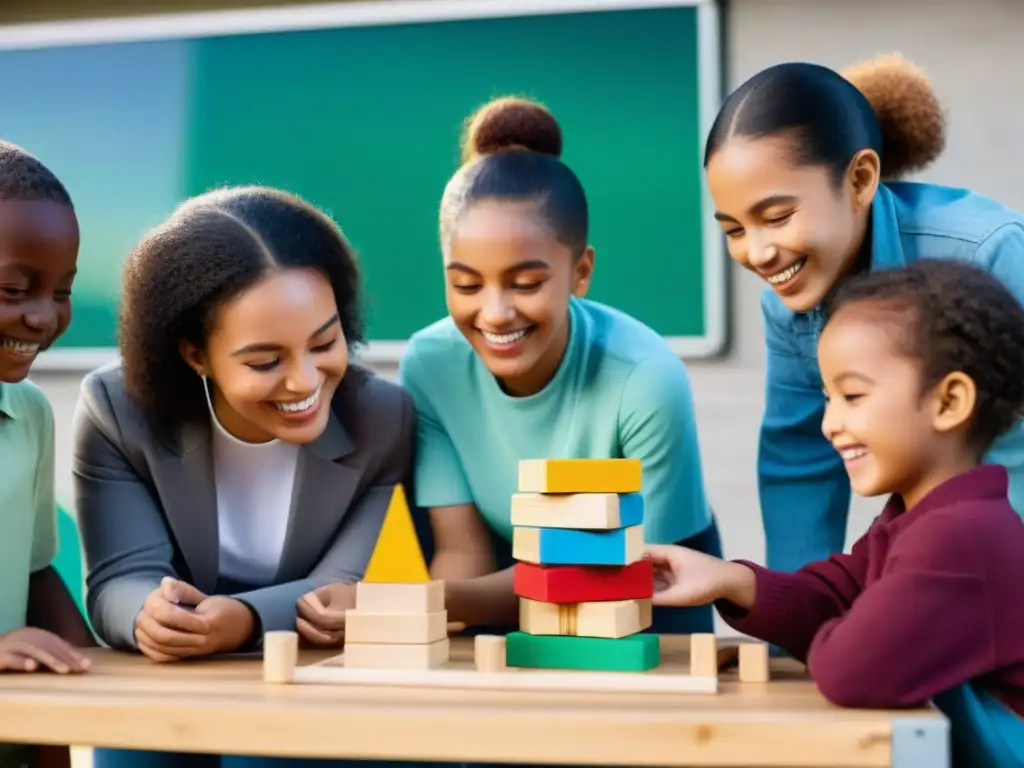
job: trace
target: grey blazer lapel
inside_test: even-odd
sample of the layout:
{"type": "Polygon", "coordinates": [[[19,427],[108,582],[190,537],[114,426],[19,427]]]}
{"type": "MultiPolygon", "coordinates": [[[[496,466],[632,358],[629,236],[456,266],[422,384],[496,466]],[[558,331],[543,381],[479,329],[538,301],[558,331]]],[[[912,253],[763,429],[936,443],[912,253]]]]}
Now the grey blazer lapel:
{"type": "Polygon", "coordinates": [[[206,421],[187,424],[180,432],[177,451],[169,454],[152,475],[164,507],[165,514],[196,587],[204,592],[211,593],[216,589],[219,575],[219,546],[217,501],[211,440],[210,424],[206,421]]]}
{"type": "Polygon", "coordinates": [[[336,413],[332,411],[325,430],[316,440],[302,447],[299,457],[291,510],[284,549],[276,580],[279,583],[305,578],[310,569],[310,564],[317,561],[321,552],[329,545],[355,494],[363,474],[358,468],[351,468],[338,461],[353,452],[354,445],[336,413]]]}

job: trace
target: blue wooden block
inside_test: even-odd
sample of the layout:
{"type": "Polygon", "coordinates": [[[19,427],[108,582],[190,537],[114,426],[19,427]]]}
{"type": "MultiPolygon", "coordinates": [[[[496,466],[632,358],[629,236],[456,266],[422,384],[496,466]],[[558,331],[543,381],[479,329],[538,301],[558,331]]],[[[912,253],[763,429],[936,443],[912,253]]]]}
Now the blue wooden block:
{"type": "Polygon", "coordinates": [[[596,531],[554,528],[516,527],[513,532],[513,559],[545,565],[593,565],[624,566],[642,559],[643,553],[643,539],[642,526],[636,525],[617,529],[596,531]]]}

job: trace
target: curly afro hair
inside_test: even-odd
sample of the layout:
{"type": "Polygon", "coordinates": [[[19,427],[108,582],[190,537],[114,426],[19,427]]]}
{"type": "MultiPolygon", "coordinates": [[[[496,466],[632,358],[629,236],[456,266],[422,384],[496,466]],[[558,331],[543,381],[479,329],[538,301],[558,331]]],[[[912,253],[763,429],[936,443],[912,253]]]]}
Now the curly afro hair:
{"type": "Polygon", "coordinates": [[[483,198],[534,203],[541,218],[560,242],[570,248],[575,258],[581,256],[588,244],[589,213],[587,199],[582,184],[572,170],[561,161],[563,137],[560,125],[548,109],[535,101],[518,97],[501,97],[483,105],[464,121],[461,142],[462,166],[449,181],[442,198],[440,218],[442,248],[446,253],[460,215],[469,206],[483,198]]]}
{"type": "Polygon", "coordinates": [[[794,62],[775,65],[756,74],[729,95],[714,122],[705,146],[704,166],[732,136],[756,138],[785,135],[791,139],[793,158],[797,164],[827,167],[835,180],[841,179],[855,153],[871,148],[879,155],[883,179],[896,179],[929,166],[945,149],[946,123],[944,112],[924,72],[898,54],[888,54],[854,64],[841,73],[817,64],[794,62]]]}
{"type": "Polygon", "coordinates": [[[359,302],[359,273],[354,252],[332,219],[292,194],[264,187],[238,187],[215,190],[187,200],[161,225],[146,234],[129,255],[123,276],[123,300],[118,331],[125,384],[129,395],[156,424],[168,429],[206,413],[206,403],[200,380],[180,355],[180,343],[185,340],[203,349],[221,304],[246,290],[272,270],[310,267],[325,275],[333,287],[343,331],[350,347],[363,342],[363,333],[359,302]]]}
{"type": "Polygon", "coordinates": [[[922,70],[896,52],[856,63],[840,73],[863,94],[871,106],[879,123],[882,148],[882,175],[887,178],[896,178],[927,168],[941,155],[946,143],[946,117],[928,79],[922,70]]]}
{"type": "Polygon", "coordinates": [[[998,279],[971,263],[949,259],[925,259],[902,268],[863,273],[842,284],[825,309],[830,320],[851,309],[864,310],[862,315],[896,327],[902,353],[920,362],[923,392],[931,388],[952,372],[961,371],[975,383],[977,401],[967,440],[980,457],[993,442],[1024,417],[1024,306],[998,279]]]}
{"type": "Polygon", "coordinates": [[[0,200],[48,201],[58,203],[73,209],[72,199],[65,187],[53,173],[36,157],[17,145],[0,140],[0,200]]]}

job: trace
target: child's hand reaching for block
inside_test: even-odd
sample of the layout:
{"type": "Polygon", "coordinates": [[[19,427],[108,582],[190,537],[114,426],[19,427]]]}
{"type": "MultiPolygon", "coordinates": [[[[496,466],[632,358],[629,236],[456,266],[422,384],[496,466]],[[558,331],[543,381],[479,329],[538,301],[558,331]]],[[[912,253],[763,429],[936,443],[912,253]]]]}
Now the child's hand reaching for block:
{"type": "Polygon", "coordinates": [[[754,604],[756,589],[756,579],[752,570],[743,565],[726,561],[694,550],[674,545],[652,545],[645,546],[645,558],[651,560],[654,567],[655,590],[652,601],[654,605],[667,606],[698,606],[724,599],[745,610],[749,610],[754,604]]]}
{"type": "Polygon", "coordinates": [[[75,648],[56,635],[35,627],[25,627],[0,635],[0,671],[25,672],[33,672],[47,670],[61,674],[86,672],[90,666],[90,661],[75,648]]]}

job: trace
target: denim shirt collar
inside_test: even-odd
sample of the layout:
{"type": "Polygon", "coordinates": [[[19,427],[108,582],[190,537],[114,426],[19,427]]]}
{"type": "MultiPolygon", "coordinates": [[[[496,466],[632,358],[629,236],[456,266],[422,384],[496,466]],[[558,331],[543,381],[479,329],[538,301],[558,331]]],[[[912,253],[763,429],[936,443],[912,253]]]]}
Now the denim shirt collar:
{"type": "Polygon", "coordinates": [[[895,199],[892,193],[884,184],[880,184],[872,204],[871,271],[906,266],[906,261],[898,224],[895,199]]]}

